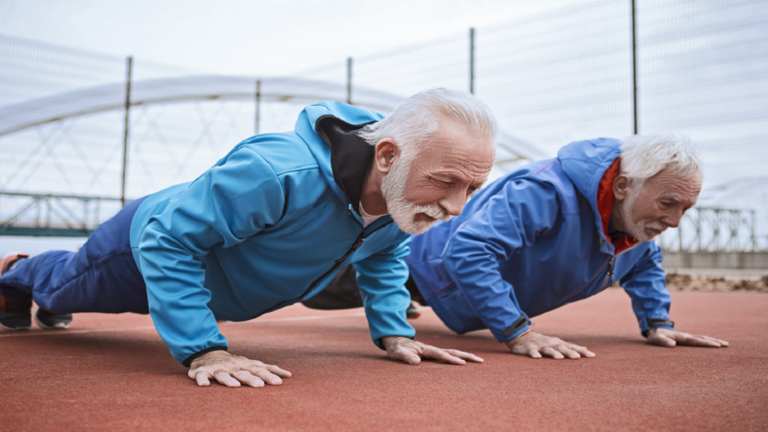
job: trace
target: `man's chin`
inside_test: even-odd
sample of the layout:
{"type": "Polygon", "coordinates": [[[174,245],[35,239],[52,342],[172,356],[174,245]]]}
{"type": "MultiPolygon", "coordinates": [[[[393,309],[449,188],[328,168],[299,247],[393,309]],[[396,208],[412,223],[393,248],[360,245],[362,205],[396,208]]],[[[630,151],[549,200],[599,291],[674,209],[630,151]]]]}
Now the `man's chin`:
{"type": "Polygon", "coordinates": [[[430,221],[420,221],[415,219],[408,223],[402,223],[396,220],[394,221],[400,230],[406,233],[414,235],[419,235],[424,233],[429,230],[436,221],[436,220],[430,221]]]}
{"type": "Polygon", "coordinates": [[[639,238],[637,239],[644,242],[648,242],[653,240],[664,232],[664,230],[653,229],[651,228],[645,228],[647,229],[643,230],[644,238],[639,238]]]}

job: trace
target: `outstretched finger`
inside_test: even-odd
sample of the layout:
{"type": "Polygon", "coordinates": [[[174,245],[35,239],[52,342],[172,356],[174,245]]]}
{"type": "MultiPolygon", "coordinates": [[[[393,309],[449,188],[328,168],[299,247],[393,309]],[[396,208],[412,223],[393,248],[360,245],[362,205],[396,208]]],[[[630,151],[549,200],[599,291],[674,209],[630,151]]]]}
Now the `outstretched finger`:
{"type": "Polygon", "coordinates": [[[285,378],[290,378],[292,375],[292,373],[277,366],[273,365],[263,364],[265,365],[261,366],[270,372],[280,377],[285,378]]]}
{"type": "Polygon", "coordinates": [[[277,375],[272,373],[264,367],[254,367],[249,369],[250,373],[259,378],[265,383],[271,385],[282,385],[282,379],[277,375]]]}
{"type": "Polygon", "coordinates": [[[682,335],[682,339],[677,339],[680,344],[692,346],[715,347],[721,347],[721,344],[717,341],[707,337],[703,336],[697,336],[684,333],[682,335]]]}
{"type": "Polygon", "coordinates": [[[560,344],[556,346],[556,349],[567,358],[572,359],[578,359],[582,356],[579,353],[574,350],[570,349],[566,344],[560,344]]]}
{"type": "Polygon", "coordinates": [[[234,388],[235,387],[240,387],[241,383],[230,375],[230,374],[223,370],[219,369],[213,373],[213,375],[217,382],[228,387],[234,388]]]}
{"type": "Polygon", "coordinates": [[[249,371],[242,370],[232,374],[240,383],[256,388],[260,387],[264,387],[265,383],[262,379],[251,374],[249,371]]]}
{"type": "Polygon", "coordinates": [[[210,386],[209,375],[207,372],[203,371],[199,371],[195,374],[194,378],[198,386],[210,386]]]}
{"type": "Polygon", "coordinates": [[[450,364],[463,365],[467,362],[461,358],[454,356],[450,354],[445,350],[430,346],[425,349],[423,353],[424,357],[431,358],[440,362],[450,364]]]}
{"type": "Polygon", "coordinates": [[[730,344],[727,341],[707,336],[703,335],[688,335],[691,337],[697,338],[703,340],[717,343],[721,347],[726,347],[730,344]]]}
{"type": "Polygon", "coordinates": [[[538,349],[532,348],[527,351],[527,355],[535,359],[539,359],[543,357],[542,356],[538,349]]]}
{"type": "Polygon", "coordinates": [[[554,359],[562,359],[564,358],[563,354],[558,351],[552,347],[546,346],[548,347],[541,348],[540,351],[543,355],[550,357],[554,359]]]}
{"type": "Polygon", "coordinates": [[[568,347],[573,350],[579,353],[581,356],[586,357],[595,357],[594,353],[590,351],[585,347],[573,344],[569,344],[568,347]]]}
{"type": "Polygon", "coordinates": [[[454,356],[462,359],[480,363],[484,362],[484,359],[471,353],[464,352],[459,350],[451,349],[445,349],[444,351],[454,356]]]}
{"type": "Polygon", "coordinates": [[[721,347],[727,347],[729,346],[729,342],[724,340],[713,338],[706,336],[702,336],[705,338],[709,340],[712,340],[717,342],[720,343],[721,347]]]}

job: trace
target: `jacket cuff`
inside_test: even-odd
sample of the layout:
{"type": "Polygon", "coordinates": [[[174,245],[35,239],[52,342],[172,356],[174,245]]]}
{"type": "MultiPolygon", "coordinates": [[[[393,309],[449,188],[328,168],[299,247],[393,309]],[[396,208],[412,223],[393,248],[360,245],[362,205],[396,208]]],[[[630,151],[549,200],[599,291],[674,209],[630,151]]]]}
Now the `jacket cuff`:
{"type": "Polygon", "coordinates": [[[651,328],[666,328],[672,330],[674,330],[675,323],[669,319],[655,318],[647,318],[646,321],[648,328],[647,330],[642,331],[642,335],[646,338],[648,333],[651,328]]]}
{"type": "Polygon", "coordinates": [[[190,356],[182,362],[183,366],[190,367],[192,361],[197,358],[209,352],[216,351],[221,351],[219,350],[227,351],[228,347],[226,346],[212,346],[196,353],[190,356]]]}
{"type": "Polygon", "coordinates": [[[527,330],[531,323],[529,319],[525,315],[521,315],[520,318],[502,332],[502,339],[504,339],[499,342],[505,342],[513,339],[518,336],[526,330],[527,330]]]}

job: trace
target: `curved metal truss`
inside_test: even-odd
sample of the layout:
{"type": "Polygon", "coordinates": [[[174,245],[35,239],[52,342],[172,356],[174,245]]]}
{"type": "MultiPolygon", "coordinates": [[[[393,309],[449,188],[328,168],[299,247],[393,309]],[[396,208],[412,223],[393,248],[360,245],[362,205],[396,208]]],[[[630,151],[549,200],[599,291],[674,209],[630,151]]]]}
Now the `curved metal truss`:
{"type": "MultiPolygon", "coordinates": [[[[130,133],[137,162],[141,161],[146,146],[165,148],[164,153],[171,158],[165,168],[179,175],[190,162],[196,162],[195,151],[207,140],[219,145],[239,138],[231,129],[227,136],[215,137],[211,127],[214,118],[221,115],[223,104],[254,104],[257,117],[260,103],[273,109],[278,105],[306,105],[322,100],[347,100],[350,96],[346,85],[291,77],[263,78],[228,76],[192,76],[138,81],[131,82],[130,105],[131,113],[137,113],[130,129],[144,126],[130,133]],[[194,123],[202,130],[184,146],[173,146],[160,130],[164,120],[146,113],[150,107],[178,106],[194,105],[200,115],[194,123]],[[219,108],[203,114],[199,105],[218,102],[219,108]],[[151,143],[147,143],[148,135],[152,135],[151,143]]],[[[111,115],[116,119],[126,108],[126,83],[116,83],[72,91],[25,102],[0,107],[0,140],[35,131],[31,138],[37,147],[33,151],[43,154],[65,180],[70,175],[62,164],[55,162],[53,154],[56,136],[77,155],[94,174],[88,184],[101,183],[105,171],[114,170],[115,154],[100,166],[91,166],[88,151],[79,145],[77,132],[72,130],[78,120],[111,115]]],[[[7,179],[0,178],[0,235],[87,236],[99,223],[119,209],[120,197],[81,193],[81,187],[70,188],[76,193],[30,193],[27,179],[33,179],[36,169],[29,169],[30,173],[11,188],[7,179]]],[[[526,161],[543,158],[544,154],[531,144],[502,132],[498,139],[497,168],[506,171],[526,161]]],[[[400,96],[355,86],[351,99],[353,104],[387,114],[406,98],[400,96]]],[[[146,168],[138,177],[147,178],[163,175],[146,168]]],[[[32,163],[28,157],[11,170],[24,171],[23,165],[32,163]]],[[[158,188],[169,180],[154,182],[158,188]]],[[[116,122],[110,121],[111,127],[117,128],[116,122]]],[[[242,117],[242,112],[229,114],[242,117]]],[[[265,117],[271,113],[262,112],[265,117]]]]}

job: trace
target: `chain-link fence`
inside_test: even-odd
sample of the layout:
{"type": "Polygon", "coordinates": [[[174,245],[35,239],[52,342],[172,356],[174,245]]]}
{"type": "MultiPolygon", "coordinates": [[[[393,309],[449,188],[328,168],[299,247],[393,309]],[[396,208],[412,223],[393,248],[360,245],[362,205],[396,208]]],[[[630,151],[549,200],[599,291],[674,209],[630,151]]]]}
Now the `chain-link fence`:
{"type": "MultiPolygon", "coordinates": [[[[426,88],[444,86],[472,91],[491,105],[504,131],[531,154],[553,156],[559,147],[573,140],[602,136],[623,137],[633,133],[636,115],[639,132],[674,131],[690,135],[701,147],[705,163],[705,188],[699,203],[708,207],[754,211],[754,241],[750,247],[765,248],[768,237],[768,149],[768,2],[758,0],[724,2],[717,0],[637,0],[635,7],[636,49],[633,63],[632,0],[589,1],[560,11],[456,33],[450,37],[296,73],[297,81],[264,81],[261,100],[256,91],[257,77],[205,77],[196,72],[134,59],[131,70],[132,96],[127,123],[125,105],[127,69],[126,58],[91,53],[0,35],[0,252],[37,249],[32,239],[7,235],[84,235],[120,208],[123,186],[129,200],[196,177],[238,142],[256,132],[290,130],[301,107],[315,98],[330,98],[375,106],[375,99],[391,102],[426,88]]],[[[668,248],[697,244],[684,230],[682,242],[671,232],[662,241],[668,248]]],[[[497,174],[516,165],[515,155],[502,155],[497,174]]],[[[38,241],[50,248],[51,236],[38,241]]]]}

